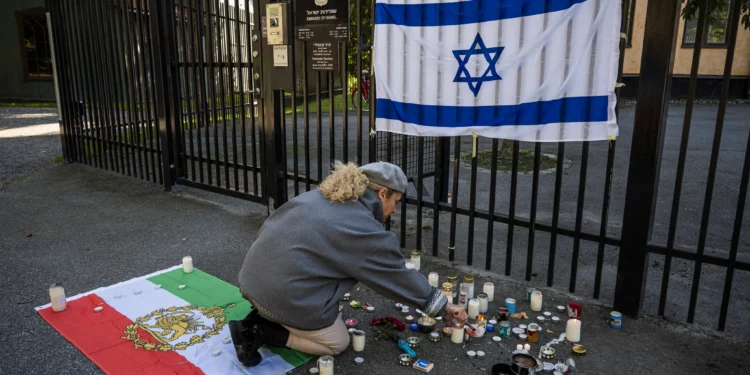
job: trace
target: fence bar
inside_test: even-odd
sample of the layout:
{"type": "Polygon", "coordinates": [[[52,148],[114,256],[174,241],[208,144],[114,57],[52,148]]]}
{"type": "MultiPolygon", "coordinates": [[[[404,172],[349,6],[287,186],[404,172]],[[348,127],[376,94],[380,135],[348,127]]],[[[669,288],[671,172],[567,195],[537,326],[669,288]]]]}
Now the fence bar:
{"type": "Polygon", "coordinates": [[[718,327],[720,331],[724,331],[726,322],[727,313],[731,292],[739,242],[741,231],[748,186],[748,180],[750,176],[750,135],[749,133],[745,154],[745,158],[743,166],[743,170],[737,203],[733,232],[730,249],[729,262],[725,279],[718,327]]]}
{"type": "MultiPolygon", "coordinates": [[[[669,276],[671,271],[672,255],[676,232],[676,228],[679,210],[686,158],[690,132],[693,108],[697,84],[697,78],[703,41],[703,37],[696,37],[696,41],[693,50],[693,55],[687,100],[686,105],[675,181],[667,243],[667,253],[665,256],[658,310],[660,316],[664,315],[669,283],[669,276]]],[[[707,15],[706,11],[708,0],[700,0],[698,3],[698,19],[696,35],[704,35],[704,31],[707,15]]]]}
{"type": "MultiPolygon", "coordinates": [[[[95,159],[97,162],[96,166],[103,169],[107,169],[107,162],[106,157],[101,156],[105,153],[103,142],[101,112],[102,112],[100,99],[101,95],[98,79],[98,69],[96,56],[100,55],[98,47],[94,41],[95,36],[93,36],[92,24],[87,22],[84,27],[84,37],[85,45],[96,52],[92,54],[86,54],[88,62],[88,67],[87,72],[89,75],[87,81],[90,81],[90,98],[89,103],[92,114],[90,120],[93,127],[92,135],[95,137],[96,152],[95,159]]],[[[88,10],[93,7],[89,0],[85,5],[88,10]]]]}
{"type": "MultiPolygon", "coordinates": [[[[188,143],[191,157],[195,155],[194,146],[194,136],[193,138],[195,120],[199,114],[194,110],[193,106],[195,101],[191,84],[189,69],[188,65],[190,61],[190,50],[193,50],[188,43],[188,39],[192,37],[192,12],[189,2],[186,6],[186,0],[181,0],[180,5],[180,19],[182,39],[182,60],[186,65],[181,69],[183,73],[183,81],[181,86],[183,95],[180,96],[183,101],[181,108],[182,112],[187,108],[187,128],[189,139],[188,143]]],[[[194,182],[196,179],[195,162],[191,158],[190,165],[190,177],[194,182]]],[[[184,130],[185,128],[184,120],[181,125],[184,130]]]]}
{"type": "MultiPolygon", "coordinates": [[[[443,184],[443,164],[438,162],[436,164],[434,181],[433,186],[433,200],[438,202],[444,193],[443,184]]],[[[439,253],[439,241],[440,205],[434,205],[433,210],[433,234],[432,255],[436,257],[439,253]]],[[[437,161],[441,160],[443,155],[450,150],[444,150],[442,146],[443,144],[441,137],[436,137],[435,139],[436,157],[435,155],[437,161]]]]}
{"type": "MultiPolygon", "coordinates": [[[[292,141],[293,145],[293,172],[295,177],[294,186],[294,195],[299,196],[299,181],[295,178],[299,177],[298,154],[298,132],[297,109],[297,97],[298,93],[297,86],[297,78],[296,51],[297,43],[295,39],[291,43],[290,53],[292,65],[291,73],[293,85],[292,86],[291,107],[292,105],[292,119],[293,137],[292,141]]],[[[295,6],[289,6],[290,20],[295,20],[295,6]]],[[[288,29],[293,30],[293,26],[288,29]]],[[[302,64],[307,64],[304,60],[302,64]]],[[[306,85],[307,81],[303,84],[306,85]]]]}
{"type": "MultiPolygon", "coordinates": [[[[369,127],[370,131],[369,138],[369,162],[373,162],[376,161],[376,136],[375,132],[376,128],[376,121],[375,117],[376,111],[376,84],[370,84],[369,87],[369,127]]],[[[375,83],[374,66],[374,59],[371,58],[370,70],[370,81],[375,83]]],[[[374,18],[375,12],[375,7],[376,1],[370,1],[371,6],[370,13],[374,18]]],[[[373,36],[369,39],[374,42],[374,26],[372,29],[373,36]]],[[[361,72],[357,73],[361,75],[361,72]]]]}
{"type": "MultiPolygon", "coordinates": [[[[124,0],[118,3],[120,9],[121,15],[119,19],[117,32],[120,37],[122,48],[120,57],[122,70],[126,92],[125,99],[126,113],[127,117],[126,126],[124,130],[126,142],[130,143],[131,151],[135,145],[133,138],[133,130],[137,121],[135,114],[135,108],[136,104],[134,99],[133,82],[130,70],[132,66],[130,55],[129,28],[129,11],[124,0]]],[[[128,151],[127,155],[132,155],[132,176],[137,177],[137,153],[128,151]]],[[[128,160],[128,176],[131,176],[131,171],[130,160],[128,160]]]]}
{"type": "MultiPolygon", "coordinates": [[[[211,56],[208,62],[211,79],[210,85],[211,89],[210,95],[213,118],[214,158],[216,165],[216,177],[215,184],[217,187],[221,185],[221,171],[219,153],[220,152],[218,130],[219,126],[218,101],[217,99],[218,93],[216,86],[216,72],[214,69],[215,64],[219,62],[216,53],[216,43],[218,39],[218,32],[215,39],[214,34],[215,30],[211,15],[211,9],[213,8],[216,21],[216,31],[219,27],[218,16],[218,8],[215,7],[216,2],[212,7],[211,0],[207,0],[208,24],[208,39],[210,43],[209,49],[211,56]]],[[[220,71],[221,67],[216,68],[220,71]]]]}
{"type": "Polygon", "coordinates": [[[310,191],[311,187],[310,181],[309,179],[311,170],[310,161],[310,153],[309,110],[308,88],[309,82],[308,78],[307,59],[307,43],[302,41],[303,49],[303,105],[304,127],[304,132],[305,176],[308,177],[305,182],[306,191],[310,191]]]}
{"type": "MultiPolygon", "coordinates": [[[[249,99],[250,109],[251,126],[250,130],[254,135],[254,115],[255,109],[252,98],[252,63],[247,70],[247,77],[248,83],[247,92],[245,89],[245,78],[243,74],[245,67],[240,68],[239,73],[239,89],[241,93],[242,111],[242,141],[243,165],[247,167],[247,137],[246,133],[247,123],[247,102],[249,99]]],[[[251,48],[251,25],[249,11],[249,2],[246,0],[244,1],[245,17],[245,44],[246,48],[244,54],[239,46],[238,51],[239,60],[238,63],[244,65],[243,56],[249,59],[251,48]]],[[[244,186],[243,191],[249,194],[248,174],[246,170],[243,173],[243,178],[244,186]]],[[[251,150],[254,154],[255,146],[255,141],[252,142],[251,150]]],[[[240,14],[238,9],[237,14],[237,19],[240,20],[240,14]]],[[[238,40],[242,39],[238,34],[238,40]]],[[[257,195],[257,190],[253,193],[257,195]]]]}
{"type": "MultiPolygon", "coordinates": [[[[205,111],[203,108],[204,99],[203,97],[205,93],[203,83],[204,79],[203,68],[202,64],[198,66],[193,65],[193,85],[195,94],[192,106],[196,111],[196,130],[195,135],[197,139],[196,144],[199,157],[203,157],[201,137],[201,127],[208,127],[204,120],[205,111]]],[[[200,1],[192,0],[190,2],[190,10],[191,38],[193,39],[192,50],[192,61],[194,65],[199,62],[199,57],[202,53],[202,33],[199,29],[203,22],[200,1]],[[193,19],[193,11],[195,11],[195,16],[193,19]]],[[[199,182],[204,183],[204,172],[203,163],[198,164],[199,182]]],[[[196,179],[195,174],[192,180],[196,179]]],[[[191,131],[191,141],[193,136],[191,131]]]]}
{"type": "Polygon", "coordinates": [[[146,29],[145,23],[142,18],[146,17],[147,12],[145,0],[139,0],[139,11],[141,18],[140,30],[141,34],[141,42],[142,46],[140,55],[141,59],[141,63],[143,67],[142,72],[144,102],[146,117],[146,121],[144,125],[148,134],[148,144],[144,136],[144,146],[148,147],[151,163],[151,171],[153,175],[149,174],[148,181],[152,181],[151,177],[153,177],[153,182],[156,182],[156,165],[155,156],[153,152],[153,137],[152,133],[154,117],[151,112],[151,99],[149,95],[149,87],[153,85],[148,78],[154,75],[148,73],[148,63],[145,56],[147,51],[152,49],[150,44],[146,47],[150,37],[146,29]]]}
{"type": "MultiPolygon", "coordinates": [[[[160,70],[154,74],[155,80],[156,114],[160,135],[163,139],[162,144],[162,171],[165,190],[170,190],[173,183],[173,177],[170,167],[174,159],[173,149],[169,139],[174,140],[175,134],[170,132],[167,117],[168,89],[170,83],[174,78],[168,68],[171,58],[175,57],[172,50],[165,46],[165,40],[174,40],[174,34],[169,30],[173,30],[174,10],[172,2],[164,2],[156,0],[149,0],[151,31],[151,37],[153,41],[158,41],[158,47],[152,49],[154,66],[160,70]],[[160,26],[160,19],[165,22],[163,30],[160,26]],[[162,8],[158,8],[161,3],[162,8]]],[[[171,116],[171,126],[176,130],[178,124],[175,116],[171,116]]],[[[178,109],[173,107],[173,114],[178,109]]],[[[174,104],[175,98],[171,98],[174,104]]],[[[171,94],[176,95],[176,92],[171,94]]]]}
{"type": "Polygon", "coordinates": [[[417,176],[417,180],[415,184],[417,195],[417,218],[416,222],[417,226],[417,231],[416,248],[422,252],[422,223],[423,201],[423,192],[424,188],[423,181],[424,175],[423,177],[424,149],[424,137],[418,137],[418,155],[417,176]]]}
{"type": "MultiPolygon", "coordinates": [[[[209,100],[206,100],[206,111],[210,122],[206,122],[206,158],[211,159],[211,134],[210,130],[212,123],[214,130],[214,153],[218,162],[219,150],[217,132],[219,125],[216,109],[216,76],[214,72],[214,58],[213,21],[211,15],[211,0],[206,0],[206,33],[208,35],[204,43],[202,64],[205,61],[208,65],[208,73],[211,77],[211,82],[207,82],[206,90],[207,94],[210,99],[210,107],[209,100]],[[206,55],[209,50],[211,55],[206,55]]],[[[209,186],[214,183],[212,172],[213,167],[210,159],[206,165],[209,186]]],[[[216,166],[216,186],[219,186],[219,181],[221,181],[221,171],[218,164],[216,166]]],[[[201,5],[203,5],[203,0],[201,0],[201,5]]]]}
{"type": "MultiPolygon", "coordinates": [[[[361,25],[362,11],[362,0],[357,0],[356,7],[356,15],[357,63],[357,68],[355,73],[357,78],[357,98],[351,97],[352,102],[357,99],[357,161],[361,164],[363,160],[362,139],[362,129],[363,125],[362,116],[362,53],[363,46],[361,25]]],[[[345,91],[345,100],[346,98],[346,88],[345,91]]]]}
{"type": "MultiPolygon", "coordinates": [[[[95,47],[98,51],[96,62],[97,72],[95,75],[97,84],[100,92],[97,98],[99,102],[98,111],[100,118],[99,126],[102,131],[103,139],[110,140],[112,139],[110,132],[115,126],[110,120],[111,108],[111,102],[109,99],[109,87],[105,82],[108,76],[107,63],[107,59],[108,53],[104,39],[103,28],[101,21],[103,17],[102,12],[102,6],[101,2],[97,2],[92,8],[92,11],[97,14],[92,22],[92,26],[96,28],[97,32],[93,35],[95,47]]],[[[106,153],[104,153],[105,168],[115,172],[115,162],[113,152],[113,147],[106,147],[106,153]],[[109,161],[107,158],[108,153],[109,161]]]]}
{"type": "MultiPolygon", "coordinates": [[[[387,150],[386,155],[386,161],[390,163],[392,162],[392,151],[393,133],[391,132],[387,132],[386,135],[386,141],[387,145],[386,148],[387,150]]],[[[385,229],[390,232],[391,226],[391,221],[390,219],[386,221],[385,225],[385,229]]]]}
{"type": "Polygon", "coordinates": [[[459,136],[455,136],[454,139],[454,171],[453,176],[452,197],[450,202],[451,206],[451,221],[450,228],[449,251],[449,261],[455,261],[456,231],[456,226],[458,195],[460,163],[460,148],[461,140],[459,136]]]}
{"type": "Polygon", "coordinates": [[[528,239],[527,259],[525,280],[530,281],[533,270],[533,258],[535,238],[536,228],[537,204],[538,200],[540,160],[541,156],[541,142],[535,143],[534,162],[534,166],[532,188],[532,192],[530,214],[530,225],[528,239]]]}
{"type": "MultiPolygon", "coordinates": [[[[98,38],[103,54],[101,55],[102,59],[100,64],[102,68],[101,75],[104,90],[102,98],[104,102],[103,109],[105,110],[104,117],[106,126],[107,140],[111,140],[115,139],[114,134],[116,127],[114,116],[116,105],[113,95],[112,86],[106,82],[113,79],[111,68],[113,64],[111,60],[111,54],[109,42],[108,25],[104,22],[106,10],[104,8],[105,4],[100,4],[96,7],[100,17],[97,21],[97,25],[99,32],[98,38]]],[[[119,165],[117,161],[119,154],[117,147],[109,147],[110,170],[119,173],[119,165]]]]}
{"type": "MultiPolygon", "coordinates": [[[[83,53],[84,71],[87,73],[82,77],[87,87],[87,93],[88,97],[86,101],[86,105],[89,110],[89,114],[87,118],[89,126],[87,133],[93,137],[93,141],[88,143],[92,146],[94,155],[92,157],[95,167],[100,168],[105,168],[101,156],[103,145],[100,143],[101,139],[99,132],[98,112],[96,83],[91,78],[91,74],[95,69],[93,59],[90,53],[83,53]]],[[[90,24],[84,23],[79,17],[79,30],[81,33],[81,40],[84,46],[91,46],[90,35],[91,31],[89,30],[90,24]]],[[[86,8],[90,8],[88,4],[79,4],[86,8]]],[[[83,11],[79,10],[79,16],[83,11]]]]}
{"type": "MultiPolygon", "coordinates": [[[[407,192],[405,191],[402,197],[401,204],[402,202],[401,214],[401,218],[400,245],[403,249],[406,245],[406,232],[407,210],[407,204],[406,200],[407,196],[407,192]]],[[[408,135],[402,135],[401,146],[401,167],[404,172],[408,171],[407,166],[407,153],[408,135]]]]}
{"type": "Polygon", "coordinates": [[[515,210],[517,194],[518,169],[520,146],[520,141],[514,141],[513,146],[511,180],[511,186],[509,200],[508,229],[506,245],[506,263],[505,272],[506,276],[510,276],[511,272],[514,234],[515,218],[515,210]]]}
{"type": "Polygon", "coordinates": [[[716,173],[716,168],[721,144],[721,140],[728,97],[731,74],[736,44],[739,16],[741,10],[739,1],[732,2],[734,9],[728,11],[731,16],[729,22],[729,34],[727,38],[728,46],[727,52],[718,112],[712,149],[703,210],[695,263],[691,293],[690,302],[688,309],[688,322],[693,324],[698,293],[706,239],[716,173]]]}
{"type": "MultiPolygon", "coordinates": [[[[220,90],[219,89],[221,97],[220,100],[222,108],[221,116],[223,147],[223,156],[225,161],[229,161],[229,155],[227,135],[227,124],[226,101],[227,94],[226,89],[226,79],[225,67],[219,68],[220,90]]],[[[221,35],[221,23],[222,19],[221,14],[221,6],[219,0],[216,0],[215,7],[216,5],[217,23],[217,61],[225,63],[222,45],[224,44],[225,40],[221,35]]],[[[230,183],[229,169],[228,164],[224,164],[224,185],[226,189],[229,189],[230,183]]],[[[224,23],[229,21],[224,17],[224,23]]]]}
{"type": "MultiPolygon", "coordinates": [[[[616,140],[610,140],[609,144],[605,177],[604,193],[600,226],[599,239],[595,274],[594,295],[595,300],[600,297],[601,283],[605,245],[605,240],[607,232],[609,205],[610,204],[612,180],[614,167],[614,161],[616,146],[616,140]]],[[[616,108],[617,116],[619,116],[619,108],[616,108]]],[[[619,73],[622,74],[622,66],[619,73]]]]}
{"type": "MultiPolygon", "coordinates": [[[[210,112],[208,101],[216,98],[209,96],[208,83],[206,79],[208,64],[206,60],[206,31],[204,28],[204,20],[209,23],[211,22],[210,13],[210,6],[204,14],[203,6],[204,0],[198,0],[198,31],[200,39],[200,46],[198,54],[198,62],[201,68],[199,81],[201,94],[206,96],[200,102],[203,115],[203,123],[205,130],[205,137],[206,157],[210,160],[210,134],[209,130],[211,125],[210,112]]],[[[208,184],[212,184],[212,164],[209,160],[205,165],[208,184]]],[[[200,128],[199,130],[199,157],[203,157],[201,152],[200,139],[200,128]]],[[[201,163],[201,184],[203,181],[203,172],[204,162],[201,163]]]]}
{"type": "MultiPolygon", "coordinates": [[[[494,138],[492,141],[490,186],[489,195],[489,201],[488,214],[491,218],[494,216],[495,208],[496,184],[497,176],[498,143],[498,139],[494,138]]],[[[488,220],[486,252],[486,259],[485,270],[491,270],[492,260],[492,254],[494,231],[494,220],[488,220]]],[[[435,200],[439,200],[439,195],[435,195],[435,200]]],[[[436,167],[436,176],[440,175],[436,167]]],[[[440,164],[439,159],[436,161],[438,166],[440,164]]]]}
{"type": "Polygon", "coordinates": [[[614,309],[628,316],[637,316],[641,310],[645,290],[647,270],[646,265],[648,254],[647,248],[659,179],[660,159],[663,142],[662,130],[668,111],[667,101],[671,86],[671,81],[681,1],[650,1],[647,5],[647,12],[641,66],[650,66],[640,72],[638,96],[634,119],[633,139],[640,140],[633,143],[631,150],[623,223],[621,247],[620,249],[614,301],[614,309]]]}
{"type": "MultiPolygon", "coordinates": [[[[107,156],[107,150],[111,152],[111,148],[105,146],[104,140],[107,136],[107,126],[105,112],[107,111],[105,107],[103,76],[101,65],[101,57],[105,53],[101,48],[99,41],[100,32],[98,32],[98,16],[96,16],[97,20],[89,21],[87,25],[88,48],[94,52],[91,58],[91,66],[92,70],[89,73],[93,88],[93,99],[92,104],[95,108],[94,113],[94,117],[97,141],[99,145],[98,157],[101,169],[109,169],[109,164],[107,156]]],[[[89,1],[87,8],[92,12],[97,12],[98,7],[96,2],[89,1]]]]}
{"type": "Polygon", "coordinates": [[[77,24],[72,4],[68,2],[65,3],[66,13],[65,18],[67,22],[66,24],[69,44],[71,48],[70,54],[71,58],[70,68],[71,72],[72,92],[71,99],[75,102],[70,104],[73,108],[73,115],[77,121],[76,134],[77,161],[84,164],[90,164],[87,155],[86,144],[83,138],[85,131],[85,121],[86,111],[84,105],[83,96],[84,88],[81,82],[81,76],[80,72],[81,64],[80,52],[77,33],[77,24]]]}
{"type": "Polygon", "coordinates": [[[58,9],[60,3],[50,2],[47,6],[47,10],[45,15],[48,27],[47,32],[47,36],[50,44],[51,60],[53,71],[53,76],[58,116],[57,117],[64,160],[71,163],[71,157],[72,149],[70,141],[71,139],[69,130],[65,125],[70,123],[66,121],[67,111],[65,92],[60,90],[61,81],[65,84],[63,77],[65,75],[64,64],[60,62],[64,55],[60,50],[66,48],[65,44],[61,42],[60,34],[64,34],[64,28],[58,28],[60,21],[58,17],[60,12],[58,9]]]}
{"type": "Polygon", "coordinates": [[[569,287],[570,293],[574,293],[576,287],[578,262],[580,253],[580,249],[581,233],[583,217],[583,210],[585,202],[585,195],[587,171],[588,160],[590,141],[584,141],[582,147],[581,165],[579,179],[579,187],[577,203],[575,229],[573,249],[571,260],[571,273],[569,287]]]}
{"type": "Polygon", "coordinates": [[[65,10],[66,6],[61,2],[53,2],[50,11],[51,25],[50,30],[54,39],[54,47],[55,63],[57,66],[57,72],[58,82],[57,86],[60,91],[59,103],[62,116],[61,134],[64,134],[68,139],[68,147],[65,148],[64,157],[67,163],[75,162],[79,162],[79,150],[77,142],[76,126],[77,118],[74,109],[74,88],[73,73],[70,67],[72,61],[69,30],[70,32],[70,27],[67,22],[68,21],[65,10]]]}
{"type": "MultiPolygon", "coordinates": [[[[127,1],[127,14],[132,16],[125,22],[128,27],[128,34],[130,50],[131,73],[133,81],[133,106],[134,116],[130,121],[134,126],[130,137],[139,148],[143,146],[140,140],[141,128],[141,124],[144,120],[144,116],[142,110],[142,99],[140,85],[140,74],[138,54],[138,47],[139,45],[137,33],[139,22],[139,17],[136,5],[132,4],[134,8],[131,8],[132,1],[127,1]]],[[[136,152],[139,162],[139,171],[141,179],[145,179],[148,168],[148,161],[144,159],[144,152],[136,152]],[[144,165],[146,172],[144,173],[144,165]]]]}
{"type": "Polygon", "coordinates": [[[323,174],[322,170],[323,162],[323,156],[322,151],[323,147],[322,142],[322,115],[321,92],[321,72],[316,70],[316,112],[317,134],[317,153],[318,163],[317,168],[318,176],[318,180],[323,180],[323,174]]]}
{"type": "Polygon", "coordinates": [[[126,172],[126,160],[128,152],[122,145],[122,127],[119,125],[124,122],[121,106],[123,102],[120,97],[121,93],[121,81],[119,52],[117,41],[116,21],[114,21],[112,15],[116,8],[115,4],[109,3],[105,15],[105,22],[108,26],[107,33],[110,51],[107,55],[111,57],[111,65],[114,90],[114,122],[116,126],[115,130],[116,134],[116,140],[119,144],[118,152],[119,156],[119,163],[118,171],[124,175],[126,172]]]}
{"type": "Polygon", "coordinates": [[[328,80],[328,88],[329,110],[329,129],[330,147],[329,145],[330,157],[329,162],[332,165],[335,159],[335,130],[334,107],[334,76],[333,72],[328,72],[326,73],[328,80]]]}
{"type": "MultiPolygon", "coordinates": [[[[146,80],[144,49],[145,43],[144,39],[143,24],[144,13],[141,0],[135,0],[136,4],[136,26],[134,34],[138,48],[138,52],[136,56],[136,69],[139,83],[138,88],[139,105],[141,120],[138,125],[138,143],[146,149],[148,144],[143,133],[144,127],[148,133],[148,122],[151,121],[147,116],[145,108],[147,100],[146,92],[147,78],[146,80]]],[[[144,162],[145,166],[146,180],[151,182],[151,173],[149,167],[149,152],[144,152],[145,160],[144,162]]]]}
{"type": "MultiPolygon", "coordinates": [[[[225,13],[225,26],[226,32],[225,36],[226,50],[226,56],[228,59],[228,64],[227,81],[231,108],[232,124],[232,152],[235,165],[238,163],[238,158],[236,124],[235,96],[234,85],[234,73],[233,58],[231,52],[232,35],[231,30],[231,18],[229,6],[229,1],[224,1],[225,13]]],[[[233,168],[234,176],[234,189],[239,192],[239,177],[237,168],[233,168]]],[[[235,21],[237,28],[239,27],[239,23],[235,21]]],[[[234,7],[238,7],[237,1],[234,7]]],[[[239,45],[239,40],[236,40],[237,44],[239,45]]],[[[226,128],[226,118],[225,120],[225,130],[226,128]]],[[[228,184],[226,188],[230,188],[228,184]]],[[[225,149],[225,156],[227,151],[225,149]]]]}
{"type": "MultiPolygon", "coordinates": [[[[476,152],[472,156],[471,163],[470,186],[470,195],[468,223],[468,232],[467,255],[467,265],[473,265],[474,226],[476,214],[476,182],[477,178],[478,156],[476,152]]],[[[477,152],[479,148],[478,141],[478,137],[474,136],[473,139],[473,150],[477,152]]]]}
{"type": "Polygon", "coordinates": [[[342,125],[343,162],[347,164],[349,159],[348,154],[348,108],[347,93],[348,83],[347,42],[342,43],[340,43],[342,50],[341,59],[340,63],[342,67],[342,74],[341,78],[342,86],[342,112],[343,116],[342,125]]]}
{"type": "Polygon", "coordinates": [[[548,265],[547,284],[548,288],[552,286],[554,281],[554,271],[556,251],[557,237],[559,218],[559,213],[561,194],[561,185],[563,172],[565,149],[565,142],[559,142],[558,147],[555,184],[552,219],[552,230],[550,234],[550,244],[548,265]]]}

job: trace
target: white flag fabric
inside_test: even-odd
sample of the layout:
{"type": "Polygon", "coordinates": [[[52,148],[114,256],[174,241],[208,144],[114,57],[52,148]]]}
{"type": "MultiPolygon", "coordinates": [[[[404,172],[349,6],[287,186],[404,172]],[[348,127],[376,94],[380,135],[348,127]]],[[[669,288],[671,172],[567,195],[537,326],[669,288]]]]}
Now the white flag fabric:
{"type": "Polygon", "coordinates": [[[621,0],[377,0],[375,14],[374,66],[376,83],[376,130],[423,136],[454,136],[475,134],[487,137],[539,142],[597,140],[614,139],[618,134],[615,112],[616,98],[614,91],[618,72],[621,13],[621,0]]]}

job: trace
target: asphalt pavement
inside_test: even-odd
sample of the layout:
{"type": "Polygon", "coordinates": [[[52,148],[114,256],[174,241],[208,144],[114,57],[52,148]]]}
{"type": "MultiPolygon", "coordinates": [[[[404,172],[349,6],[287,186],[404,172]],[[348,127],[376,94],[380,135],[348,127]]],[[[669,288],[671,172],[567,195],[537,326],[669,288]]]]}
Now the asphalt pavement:
{"type": "MultiPolygon", "coordinates": [[[[99,374],[100,370],[37,315],[33,307],[48,303],[48,285],[53,282],[63,282],[69,296],[177,265],[185,254],[192,254],[196,267],[235,285],[242,260],[266,216],[265,208],[253,204],[185,189],[176,193],[167,193],[149,183],[81,165],[64,165],[37,173],[0,189],[0,229],[0,255],[1,304],[0,374],[99,374]]],[[[731,333],[718,333],[710,327],[686,326],[644,317],[638,320],[625,318],[622,330],[607,327],[608,309],[597,301],[579,300],[583,305],[582,343],[587,347],[586,357],[576,358],[578,374],[632,374],[659,373],[682,374],[745,374],[750,368],[747,343],[731,333]]],[[[414,374],[415,370],[399,366],[397,361],[398,351],[392,342],[374,340],[372,329],[365,324],[373,317],[399,316],[390,301],[368,290],[366,284],[352,290],[353,298],[372,304],[377,309],[371,314],[345,307],[343,316],[357,318],[368,336],[365,351],[356,354],[350,349],[335,359],[337,374],[414,374]],[[362,356],[366,363],[358,367],[352,359],[362,356]]],[[[472,341],[468,347],[449,343],[444,337],[439,343],[423,342],[417,352],[419,357],[435,362],[434,374],[488,374],[492,364],[510,360],[509,352],[520,340],[512,339],[502,341],[504,348],[491,343],[489,338],[472,341]],[[469,349],[486,351],[486,359],[472,361],[464,356],[469,349]]],[[[495,300],[489,307],[495,310],[505,296],[517,298],[519,311],[528,311],[531,320],[539,314],[530,312],[524,299],[526,287],[539,287],[544,292],[544,311],[575,298],[543,287],[537,282],[529,283],[424,256],[422,273],[435,270],[443,277],[449,273],[474,273],[478,286],[489,279],[495,283],[495,300]]],[[[546,342],[563,332],[563,325],[550,325],[551,334],[544,332],[539,343],[546,342]]],[[[570,344],[559,344],[555,361],[569,358],[570,344]]],[[[306,374],[312,362],[291,373],[306,374]]],[[[538,350],[540,344],[532,344],[532,350],[538,350]]]]}

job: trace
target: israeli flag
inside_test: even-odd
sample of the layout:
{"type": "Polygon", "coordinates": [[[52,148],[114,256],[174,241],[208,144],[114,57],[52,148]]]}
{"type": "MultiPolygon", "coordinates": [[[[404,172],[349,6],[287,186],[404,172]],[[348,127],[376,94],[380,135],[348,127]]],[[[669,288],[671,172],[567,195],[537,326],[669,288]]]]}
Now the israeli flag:
{"type": "Polygon", "coordinates": [[[454,136],[475,134],[487,137],[539,142],[597,140],[614,139],[618,134],[615,112],[616,99],[614,91],[618,72],[621,13],[621,0],[377,0],[375,14],[374,68],[376,83],[376,130],[424,136],[454,136]]]}

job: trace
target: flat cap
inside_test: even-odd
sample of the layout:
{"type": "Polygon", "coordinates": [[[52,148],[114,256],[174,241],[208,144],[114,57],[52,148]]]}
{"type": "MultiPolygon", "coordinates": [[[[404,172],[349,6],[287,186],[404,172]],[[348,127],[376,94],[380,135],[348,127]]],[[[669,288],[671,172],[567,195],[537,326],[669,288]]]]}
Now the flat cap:
{"type": "Polygon", "coordinates": [[[361,166],[359,170],[366,175],[370,182],[386,187],[398,192],[405,193],[408,183],[407,177],[401,168],[393,164],[385,162],[376,162],[361,166]]]}

